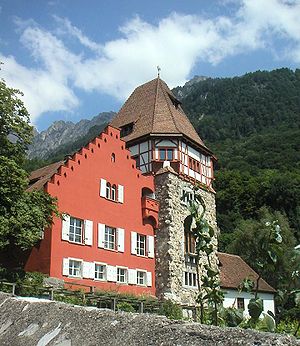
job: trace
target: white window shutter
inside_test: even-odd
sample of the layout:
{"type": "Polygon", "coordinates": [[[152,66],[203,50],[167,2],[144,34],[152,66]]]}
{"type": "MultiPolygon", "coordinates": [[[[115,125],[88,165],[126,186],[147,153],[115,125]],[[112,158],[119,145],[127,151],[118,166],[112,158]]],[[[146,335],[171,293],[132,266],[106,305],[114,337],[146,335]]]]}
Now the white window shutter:
{"type": "Polygon", "coordinates": [[[67,258],[63,258],[63,274],[64,276],[68,276],[69,274],[69,259],[67,258]]]}
{"type": "Polygon", "coordinates": [[[69,238],[70,221],[70,216],[66,214],[63,214],[62,227],[62,240],[67,240],[68,242],[69,238]]]}
{"type": "Polygon", "coordinates": [[[100,196],[102,197],[106,197],[106,180],[101,178],[100,183],[100,196]]]}
{"type": "Polygon", "coordinates": [[[120,203],[124,203],[124,186],[120,185],[118,185],[118,202],[120,203]]]}
{"type": "Polygon", "coordinates": [[[117,267],[109,265],[107,265],[107,281],[116,282],[117,280],[117,267]]]}
{"type": "Polygon", "coordinates": [[[154,258],[154,237],[152,236],[147,236],[148,250],[148,257],[153,258],[154,258]]]}
{"type": "Polygon", "coordinates": [[[85,260],[82,264],[82,274],[83,278],[90,278],[91,274],[90,272],[91,264],[90,262],[85,262],[85,260]]]}
{"type": "Polygon", "coordinates": [[[92,246],[93,244],[93,221],[89,220],[85,220],[84,223],[84,230],[85,244],[88,245],[92,246]]]}
{"type": "Polygon", "coordinates": [[[137,248],[136,250],[137,244],[137,233],[135,232],[131,232],[131,254],[137,254],[137,248]]]}
{"type": "Polygon", "coordinates": [[[137,283],[137,271],[134,269],[128,269],[128,284],[132,284],[136,285],[137,283]]]}
{"type": "Polygon", "coordinates": [[[125,234],[124,229],[120,228],[117,228],[117,235],[118,247],[118,251],[120,252],[124,252],[124,248],[125,234]]]}
{"type": "Polygon", "coordinates": [[[105,231],[105,224],[98,223],[98,247],[100,248],[104,248],[105,231]]]}
{"type": "Polygon", "coordinates": [[[147,274],[147,286],[150,287],[152,286],[152,273],[150,272],[145,273],[147,274]]]}
{"type": "Polygon", "coordinates": [[[95,264],[94,262],[90,262],[89,275],[90,278],[93,279],[95,278],[95,264]]]}

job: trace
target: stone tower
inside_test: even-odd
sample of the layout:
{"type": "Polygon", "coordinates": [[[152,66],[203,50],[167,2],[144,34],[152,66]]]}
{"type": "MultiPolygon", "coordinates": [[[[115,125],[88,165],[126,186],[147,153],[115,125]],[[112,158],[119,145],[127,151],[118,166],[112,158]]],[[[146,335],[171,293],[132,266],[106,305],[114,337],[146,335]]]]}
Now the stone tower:
{"type": "MultiPolygon", "coordinates": [[[[155,198],[160,202],[159,223],[155,238],[156,252],[156,290],[158,297],[170,299],[184,305],[193,305],[198,286],[197,282],[195,260],[195,241],[189,230],[184,230],[184,220],[189,213],[187,206],[189,199],[193,199],[194,195],[193,186],[201,186],[199,191],[206,205],[206,218],[212,227],[217,231],[215,204],[215,194],[212,187],[213,175],[213,161],[216,159],[200,138],[181,107],[181,103],[173,94],[164,81],[163,82],[159,77],[136,88],[111,123],[111,125],[121,129],[121,135],[141,171],[146,175],[150,174],[155,176],[155,198]]],[[[217,265],[216,251],[211,256],[211,262],[217,265]]],[[[214,239],[215,250],[217,250],[217,239],[214,239]]]]}

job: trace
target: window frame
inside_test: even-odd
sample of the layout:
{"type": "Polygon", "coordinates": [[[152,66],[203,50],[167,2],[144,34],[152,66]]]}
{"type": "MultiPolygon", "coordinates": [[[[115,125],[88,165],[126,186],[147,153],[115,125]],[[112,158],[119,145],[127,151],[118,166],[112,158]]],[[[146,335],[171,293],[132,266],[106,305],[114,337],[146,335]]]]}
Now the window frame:
{"type": "MultiPolygon", "coordinates": [[[[97,262],[95,262],[94,265],[95,265],[94,272],[94,279],[97,281],[107,281],[107,265],[103,263],[97,262]],[[96,277],[96,275],[97,269],[96,271],[96,266],[102,266],[104,268],[103,273],[103,278],[96,277]]],[[[97,272],[100,273],[100,271],[97,272]]]]}
{"type": "Polygon", "coordinates": [[[68,258],[68,264],[69,270],[68,277],[75,278],[82,278],[82,273],[83,267],[82,269],[83,264],[83,260],[72,258],[68,258]],[[70,274],[70,268],[71,270],[70,266],[71,262],[76,262],[80,264],[79,267],[79,275],[70,274]]]}
{"type": "Polygon", "coordinates": [[[198,286],[197,281],[197,274],[193,272],[189,271],[184,271],[184,285],[182,286],[190,288],[197,289],[198,286]]]}
{"type": "Polygon", "coordinates": [[[159,161],[174,161],[175,152],[175,148],[171,147],[159,147],[158,149],[158,153],[159,161]],[[165,153],[164,154],[162,158],[161,153],[165,153]],[[169,157],[169,154],[171,154],[171,157],[169,157]]]}
{"type": "Polygon", "coordinates": [[[128,268],[124,267],[122,267],[116,266],[117,270],[117,275],[116,282],[120,284],[128,284],[128,268]],[[124,269],[124,274],[121,275],[119,272],[119,271],[123,271],[124,269]],[[121,276],[124,277],[124,281],[121,281],[120,278],[121,276]]]}
{"type": "Polygon", "coordinates": [[[143,234],[139,233],[136,233],[136,255],[139,256],[146,257],[147,255],[147,236],[143,234]],[[141,250],[145,251],[144,252],[144,254],[140,253],[142,252],[141,250]],[[145,241],[141,241],[141,238],[145,239],[143,240],[145,241]],[[144,244],[143,248],[142,246],[141,248],[141,244],[144,244]]]}
{"type": "Polygon", "coordinates": [[[243,310],[244,312],[245,308],[245,299],[242,297],[237,297],[237,309],[243,310]]]}
{"type": "Polygon", "coordinates": [[[147,286],[147,272],[143,270],[137,269],[136,272],[136,285],[141,286],[147,286]],[[143,282],[138,282],[140,281],[138,280],[142,278],[143,280],[143,282]],[[140,274],[143,274],[141,275],[143,276],[139,278],[139,273],[140,274]]]}
{"type": "Polygon", "coordinates": [[[117,228],[106,225],[105,224],[104,239],[104,249],[113,251],[117,251],[118,242],[117,241],[117,228]],[[113,237],[113,241],[112,242],[109,238],[110,236],[113,237]],[[109,244],[113,244],[113,247],[110,247],[109,244]],[[110,231],[114,232],[110,234],[110,231]]]}
{"type": "Polygon", "coordinates": [[[68,235],[69,241],[70,242],[76,244],[84,244],[83,239],[84,241],[84,220],[70,216],[69,233],[69,237],[68,235]],[[81,237],[80,241],[76,241],[76,229],[78,229],[80,228],[80,237],[81,237]],[[71,220],[80,221],[81,225],[82,226],[79,227],[75,225],[71,225],[71,220]],[[71,235],[72,233],[74,237],[72,241],[71,237],[71,235]],[[72,229],[75,231],[71,232],[71,230],[72,229]]]}

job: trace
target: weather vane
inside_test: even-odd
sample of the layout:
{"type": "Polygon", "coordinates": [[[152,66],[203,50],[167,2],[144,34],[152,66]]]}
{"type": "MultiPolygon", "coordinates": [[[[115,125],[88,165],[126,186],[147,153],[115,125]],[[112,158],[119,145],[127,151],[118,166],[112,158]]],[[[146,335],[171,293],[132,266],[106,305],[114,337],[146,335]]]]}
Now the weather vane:
{"type": "Polygon", "coordinates": [[[160,73],[161,69],[160,66],[157,66],[158,73],[158,77],[160,77],[160,73]]]}

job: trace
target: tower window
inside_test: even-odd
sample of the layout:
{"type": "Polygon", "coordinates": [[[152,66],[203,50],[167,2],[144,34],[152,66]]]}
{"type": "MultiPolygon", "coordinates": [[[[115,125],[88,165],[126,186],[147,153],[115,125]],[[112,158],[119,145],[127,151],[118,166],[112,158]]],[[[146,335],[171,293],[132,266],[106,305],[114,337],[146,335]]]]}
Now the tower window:
{"type": "Polygon", "coordinates": [[[196,252],[196,241],[195,237],[192,232],[189,231],[185,231],[184,235],[185,237],[185,253],[190,254],[195,254],[196,252]]]}
{"type": "Polygon", "coordinates": [[[160,148],[159,151],[159,157],[161,161],[173,161],[174,157],[174,149],[172,148],[160,148]]]}

